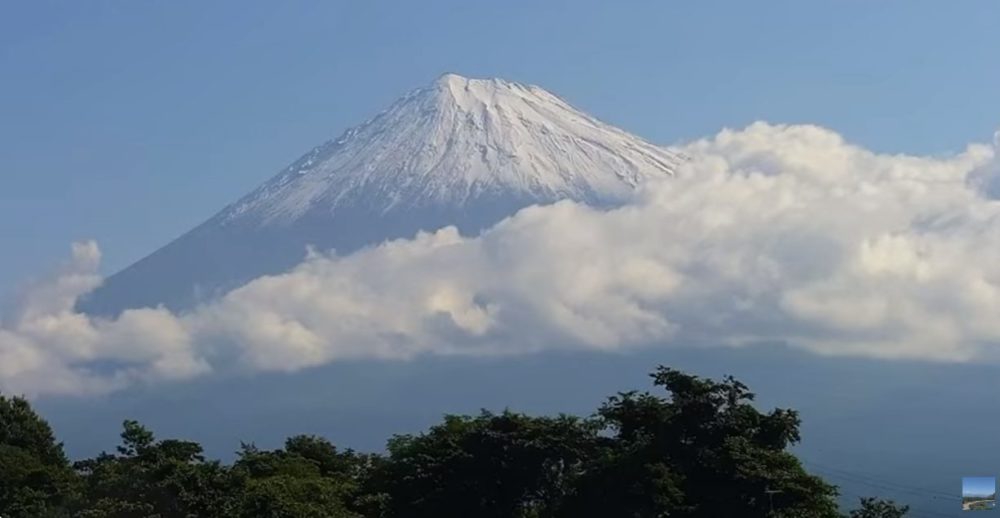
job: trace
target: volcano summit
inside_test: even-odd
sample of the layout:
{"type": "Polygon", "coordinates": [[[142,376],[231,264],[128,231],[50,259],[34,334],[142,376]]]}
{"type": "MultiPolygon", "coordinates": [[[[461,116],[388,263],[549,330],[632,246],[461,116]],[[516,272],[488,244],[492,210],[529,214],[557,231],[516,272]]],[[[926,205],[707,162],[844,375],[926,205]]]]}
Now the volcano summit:
{"type": "Polygon", "coordinates": [[[384,240],[412,236],[417,232],[454,224],[465,234],[474,234],[526,206],[568,199],[595,205],[612,205],[625,199],[634,188],[647,179],[672,175],[680,156],[593,118],[541,88],[497,79],[470,79],[448,73],[426,87],[410,92],[374,118],[311,150],[279,174],[194,229],[108,279],[79,303],[80,310],[97,315],[114,315],[128,308],[162,305],[173,310],[183,310],[213,298],[258,276],[282,272],[302,261],[307,245],[344,254],[384,240]]]}

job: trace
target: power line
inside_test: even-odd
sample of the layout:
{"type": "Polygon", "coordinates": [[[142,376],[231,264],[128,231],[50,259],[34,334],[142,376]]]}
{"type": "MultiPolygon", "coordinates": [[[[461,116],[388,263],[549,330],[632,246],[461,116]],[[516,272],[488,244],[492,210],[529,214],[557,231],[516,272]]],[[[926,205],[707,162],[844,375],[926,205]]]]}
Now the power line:
{"type": "Polygon", "coordinates": [[[812,461],[803,461],[804,464],[813,466],[817,470],[826,472],[831,476],[851,480],[860,483],[876,484],[882,486],[889,486],[884,488],[942,500],[960,501],[961,498],[953,494],[923,487],[902,484],[882,478],[823,465],[812,461]]]}
{"type": "MultiPolygon", "coordinates": [[[[945,514],[939,511],[915,507],[910,503],[908,502],[904,504],[908,507],[907,515],[916,518],[932,518],[943,517],[948,518],[954,516],[951,514],[945,514]]],[[[852,491],[846,491],[842,494],[853,496],[860,499],[869,496],[852,491]]]]}
{"type": "MultiPolygon", "coordinates": [[[[938,490],[902,484],[879,477],[849,471],[806,460],[802,460],[803,463],[820,472],[825,476],[883,490],[915,496],[934,500],[961,503],[962,498],[938,490]]],[[[910,515],[916,518],[927,517],[945,517],[954,516],[951,514],[945,514],[938,511],[914,506],[908,502],[910,515]]],[[[861,498],[865,496],[854,491],[845,491],[842,493],[861,498]]]]}

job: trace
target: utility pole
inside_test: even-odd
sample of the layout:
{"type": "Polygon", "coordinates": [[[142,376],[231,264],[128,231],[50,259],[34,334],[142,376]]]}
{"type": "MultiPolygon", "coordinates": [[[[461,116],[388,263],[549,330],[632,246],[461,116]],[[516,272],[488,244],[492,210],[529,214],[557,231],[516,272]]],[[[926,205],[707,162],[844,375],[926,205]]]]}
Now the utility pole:
{"type": "Polygon", "coordinates": [[[773,515],[774,511],[773,498],[773,494],[778,494],[784,492],[780,490],[771,490],[769,486],[767,486],[764,491],[769,497],[769,515],[773,515]]]}

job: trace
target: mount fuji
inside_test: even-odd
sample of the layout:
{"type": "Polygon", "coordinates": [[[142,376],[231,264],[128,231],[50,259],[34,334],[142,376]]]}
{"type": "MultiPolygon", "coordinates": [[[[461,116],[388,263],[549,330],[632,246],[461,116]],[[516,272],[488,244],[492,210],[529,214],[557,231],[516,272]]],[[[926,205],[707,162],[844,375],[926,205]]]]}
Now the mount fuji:
{"type": "Polygon", "coordinates": [[[268,181],[189,232],[118,273],[79,302],[78,309],[93,315],[114,315],[128,308],[162,306],[176,311],[189,309],[259,276],[283,272],[302,261],[308,246],[344,254],[389,239],[413,236],[417,232],[454,224],[464,234],[474,234],[527,206],[567,199],[605,207],[623,201],[637,186],[648,179],[672,175],[683,156],[601,122],[541,88],[497,79],[470,79],[448,73],[427,86],[410,92],[374,118],[311,150],[268,181]]]}

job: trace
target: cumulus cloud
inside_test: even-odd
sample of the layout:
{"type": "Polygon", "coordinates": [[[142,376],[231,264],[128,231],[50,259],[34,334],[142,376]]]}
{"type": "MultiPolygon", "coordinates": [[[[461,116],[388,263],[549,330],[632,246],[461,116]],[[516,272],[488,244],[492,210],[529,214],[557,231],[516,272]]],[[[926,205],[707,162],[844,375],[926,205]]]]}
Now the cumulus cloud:
{"type": "Polygon", "coordinates": [[[26,299],[21,310],[0,329],[0,388],[36,394],[109,391],[138,382],[182,379],[224,369],[290,371],[347,358],[407,359],[424,354],[523,354],[550,348],[613,350],[680,343],[742,346],[778,340],[822,354],[953,361],[995,360],[1000,345],[1000,214],[997,145],[976,144],[950,157],[930,157],[877,154],[847,142],[834,132],[814,126],[783,126],[758,123],[739,131],[727,130],[679,149],[693,159],[674,178],[645,186],[632,202],[614,210],[599,210],[571,202],[528,208],[476,237],[462,236],[449,227],[342,256],[312,253],[301,265],[283,274],[259,278],[194,311],[177,315],[158,308],[136,308],[111,321],[72,313],[74,299],[96,285],[97,246],[90,243],[75,246],[73,264],[26,299]]]}
{"type": "Polygon", "coordinates": [[[181,319],[161,308],[130,309],[113,321],[94,319],[72,311],[76,299],[99,285],[101,279],[97,272],[100,254],[97,244],[91,241],[72,245],[72,260],[50,279],[29,289],[15,315],[0,326],[0,389],[30,394],[67,393],[97,393],[111,391],[137,381],[184,378],[208,371],[210,366],[195,356],[194,344],[181,319]]]}

